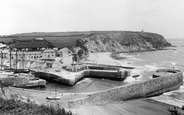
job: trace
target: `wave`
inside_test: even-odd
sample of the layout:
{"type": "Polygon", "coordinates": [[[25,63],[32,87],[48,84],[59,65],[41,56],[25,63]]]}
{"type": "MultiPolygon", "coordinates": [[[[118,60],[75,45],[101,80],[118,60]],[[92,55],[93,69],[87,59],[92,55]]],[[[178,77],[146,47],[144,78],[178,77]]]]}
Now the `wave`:
{"type": "Polygon", "coordinates": [[[137,80],[131,76],[128,77],[123,81],[127,83],[132,83],[137,81],[139,80],[137,80]]]}
{"type": "Polygon", "coordinates": [[[93,82],[92,81],[90,78],[86,78],[78,82],[76,83],[78,84],[85,83],[89,84],[93,82]]]}
{"type": "Polygon", "coordinates": [[[153,99],[157,101],[163,102],[166,103],[177,106],[182,107],[184,102],[184,86],[181,86],[180,89],[174,91],[166,92],[159,96],[151,97],[153,99]]]}
{"type": "Polygon", "coordinates": [[[172,65],[177,65],[177,63],[175,62],[166,62],[172,65]]]}
{"type": "Polygon", "coordinates": [[[174,53],[178,53],[178,51],[174,51],[174,53]]]}
{"type": "Polygon", "coordinates": [[[149,70],[147,71],[157,70],[158,68],[156,62],[155,64],[149,65],[146,64],[145,67],[149,70]]]}

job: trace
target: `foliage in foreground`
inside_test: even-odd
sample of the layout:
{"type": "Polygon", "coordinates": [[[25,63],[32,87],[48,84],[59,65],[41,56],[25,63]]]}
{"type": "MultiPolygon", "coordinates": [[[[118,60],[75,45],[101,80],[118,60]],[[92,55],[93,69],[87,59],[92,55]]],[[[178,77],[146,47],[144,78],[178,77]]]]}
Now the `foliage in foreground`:
{"type": "Polygon", "coordinates": [[[60,110],[59,105],[57,107],[49,105],[50,106],[42,105],[38,105],[34,103],[25,103],[19,100],[11,99],[4,99],[0,97],[0,115],[71,115],[73,114],[69,111],[70,112],[65,111],[65,109],[61,109],[60,110]]]}
{"type": "Polygon", "coordinates": [[[168,108],[168,112],[169,111],[171,115],[184,115],[184,114],[183,114],[180,112],[179,111],[176,107],[172,108],[174,109],[168,108]]]}

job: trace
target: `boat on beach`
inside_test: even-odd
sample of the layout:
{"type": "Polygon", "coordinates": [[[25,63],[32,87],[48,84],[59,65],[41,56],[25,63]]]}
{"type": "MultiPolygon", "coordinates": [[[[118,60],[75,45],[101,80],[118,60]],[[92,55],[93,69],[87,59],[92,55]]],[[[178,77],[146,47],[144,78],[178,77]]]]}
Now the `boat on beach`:
{"type": "Polygon", "coordinates": [[[48,100],[60,100],[62,98],[59,96],[54,97],[56,96],[51,97],[53,96],[49,96],[45,98],[48,100]]]}
{"type": "Polygon", "coordinates": [[[45,98],[48,100],[60,100],[61,98],[62,97],[57,95],[57,90],[55,90],[55,96],[49,96],[45,98]]]}

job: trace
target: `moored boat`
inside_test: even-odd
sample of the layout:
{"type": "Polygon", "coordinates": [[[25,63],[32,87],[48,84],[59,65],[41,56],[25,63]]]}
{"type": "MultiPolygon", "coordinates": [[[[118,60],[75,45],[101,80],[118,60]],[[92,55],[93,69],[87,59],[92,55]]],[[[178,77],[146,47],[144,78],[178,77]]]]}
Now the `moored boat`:
{"type": "Polygon", "coordinates": [[[47,97],[46,98],[46,99],[51,100],[58,100],[62,98],[59,96],[55,96],[51,97],[53,96],[49,96],[47,97]]]}

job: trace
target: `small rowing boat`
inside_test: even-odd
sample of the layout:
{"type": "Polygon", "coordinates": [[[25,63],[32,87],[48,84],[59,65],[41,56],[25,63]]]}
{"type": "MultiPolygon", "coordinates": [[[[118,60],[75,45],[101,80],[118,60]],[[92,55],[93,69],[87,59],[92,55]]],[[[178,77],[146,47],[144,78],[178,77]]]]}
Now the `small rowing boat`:
{"type": "Polygon", "coordinates": [[[46,99],[51,100],[57,100],[61,99],[61,96],[57,96],[57,90],[55,90],[55,96],[50,96],[46,97],[46,99]]]}
{"type": "Polygon", "coordinates": [[[53,97],[51,96],[48,97],[46,97],[46,99],[51,100],[58,100],[62,98],[59,96],[54,97],[56,96],[53,97]]]}

